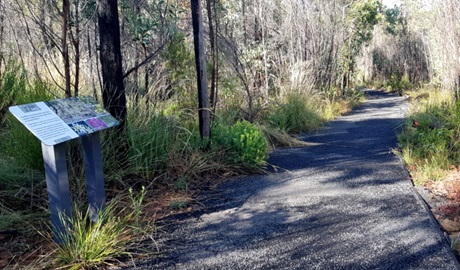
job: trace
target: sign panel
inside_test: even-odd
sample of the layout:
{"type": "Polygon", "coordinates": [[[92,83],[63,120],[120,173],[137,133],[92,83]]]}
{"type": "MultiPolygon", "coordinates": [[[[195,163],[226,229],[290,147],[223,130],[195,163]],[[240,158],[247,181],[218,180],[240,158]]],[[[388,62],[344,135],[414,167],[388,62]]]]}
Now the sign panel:
{"type": "Polygon", "coordinates": [[[105,129],[118,125],[120,123],[90,96],[83,96],[81,97],[75,97],[64,99],[58,99],[49,101],[13,106],[9,108],[10,112],[44,144],[51,146],[105,129]]]}

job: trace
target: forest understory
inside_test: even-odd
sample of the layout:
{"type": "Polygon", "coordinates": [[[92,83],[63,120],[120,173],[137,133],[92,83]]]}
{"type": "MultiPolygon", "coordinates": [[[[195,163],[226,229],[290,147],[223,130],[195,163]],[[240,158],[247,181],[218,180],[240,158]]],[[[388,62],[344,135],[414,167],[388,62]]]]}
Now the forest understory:
{"type": "Polygon", "coordinates": [[[276,147],[309,146],[295,137],[299,134],[320,128],[325,122],[348,112],[363,100],[361,88],[382,89],[411,97],[411,113],[399,138],[400,154],[406,163],[416,185],[430,189],[433,195],[449,199],[433,206],[433,212],[438,218],[458,227],[451,233],[454,247],[458,243],[460,195],[457,174],[460,163],[460,72],[460,4],[453,0],[437,0],[429,2],[418,0],[404,0],[391,8],[376,0],[294,0],[282,1],[170,0],[136,1],[82,0],[0,0],[0,268],[77,269],[102,268],[154,254],[139,249],[139,243],[155,242],[155,233],[161,229],[157,220],[168,215],[190,211],[200,206],[199,193],[233,176],[267,172],[268,153],[276,147]],[[92,96],[121,123],[119,127],[101,133],[107,201],[107,209],[99,213],[101,222],[90,222],[86,201],[85,183],[79,141],[67,142],[67,160],[74,211],[73,218],[62,217],[71,232],[61,246],[53,242],[40,142],[7,111],[10,106],[47,100],[82,96],[92,96]]]}

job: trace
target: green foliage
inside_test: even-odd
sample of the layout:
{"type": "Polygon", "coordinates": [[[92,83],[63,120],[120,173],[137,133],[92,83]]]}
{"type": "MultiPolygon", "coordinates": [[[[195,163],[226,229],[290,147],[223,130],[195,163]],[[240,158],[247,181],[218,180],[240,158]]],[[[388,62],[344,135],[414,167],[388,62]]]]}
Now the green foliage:
{"type": "Polygon", "coordinates": [[[414,88],[413,84],[409,81],[409,76],[406,74],[402,76],[398,74],[392,74],[390,78],[386,84],[386,89],[389,91],[395,90],[404,91],[414,88]]]}
{"type": "MultiPolygon", "coordinates": [[[[66,224],[66,233],[59,236],[62,240],[62,244],[56,246],[56,262],[57,266],[68,269],[89,269],[98,268],[104,265],[110,265],[110,262],[119,257],[130,254],[127,244],[131,241],[134,234],[130,219],[132,213],[123,213],[127,215],[121,217],[116,215],[117,209],[115,209],[115,204],[110,204],[98,214],[98,222],[92,222],[90,218],[90,210],[83,214],[80,210],[76,212],[73,218],[61,217],[63,223],[66,224]]],[[[121,210],[122,214],[126,209],[121,210]]]]}
{"type": "Polygon", "coordinates": [[[133,98],[129,103],[126,135],[128,142],[128,164],[125,168],[118,165],[113,157],[120,147],[119,142],[112,140],[112,132],[115,131],[110,129],[103,132],[102,143],[103,159],[106,177],[108,181],[114,181],[122,185],[126,184],[122,180],[125,175],[135,175],[146,179],[150,179],[163,173],[166,171],[170,154],[176,146],[179,134],[182,132],[179,121],[170,116],[166,116],[160,112],[156,112],[152,109],[147,108],[142,100],[136,105],[133,98]]]}
{"type": "Polygon", "coordinates": [[[277,106],[268,117],[268,122],[270,126],[279,128],[281,130],[288,133],[299,133],[305,131],[316,129],[322,124],[322,119],[318,112],[319,111],[313,100],[309,99],[305,96],[300,94],[294,94],[287,96],[286,101],[277,106]]]}
{"type": "Polygon", "coordinates": [[[397,36],[402,30],[403,18],[400,9],[396,6],[393,8],[385,8],[384,11],[384,16],[385,32],[393,36],[397,36]]]}
{"type": "Polygon", "coordinates": [[[360,53],[363,45],[370,41],[372,39],[373,35],[374,26],[382,19],[379,13],[380,5],[379,1],[373,0],[366,0],[362,1],[357,1],[352,4],[348,13],[346,21],[346,26],[351,30],[349,36],[347,37],[348,41],[343,44],[339,65],[344,71],[348,72],[353,70],[356,64],[356,59],[360,53]]]}
{"type": "Polygon", "coordinates": [[[194,57],[191,52],[186,42],[184,33],[178,31],[172,34],[171,39],[167,46],[166,51],[162,55],[166,62],[167,71],[171,81],[173,89],[177,92],[179,90],[184,90],[185,88],[184,82],[189,78],[193,71],[194,63],[194,57]]]}
{"type": "Polygon", "coordinates": [[[373,0],[356,1],[352,6],[348,16],[349,23],[352,27],[353,31],[352,40],[352,46],[356,46],[355,50],[359,53],[359,49],[363,43],[372,40],[374,26],[382,19],[379,13],[380,5],[379,1],[373,0]]]}
{"type": "Polygon", "coordinates": [[[0,128],[4,120],[4,115],[8,112],[8,107],[12,105],[15,101],[18,94],[24,91],[26,85],[26,81],[25,72],[21,66],[10,60],[7,64],[5,70],[0,79],[0,128]]]}
{"type": "Polygon", "coordinates": [[[434,103],[429,101],[421,104],[418,110],[411,115],[403,132],[398,136],[398,140],[403,152],[403,157],[408,165],[417,168],[415,173],[415,182],[421,184],[429,180],[435,180],[443,176],[442,171],[448,170],[450,165],[456,166],[460,165],[460,103],[446,102],[434,103]]]}
{"type": "Polygon", "coordinates": [[[221,124],[217,125],[213,130],[211,144],[214,151],[226,151],[226,158],[233,163],[238,164],[242,163],[257,167],[259,166],[263,166],[268,156],[268,143],[262,132],[254,125],[246,121],[239,121],[235,124],[230,126],[221,124]]]}
{"type": "Polygon", "coordinates": [[[188,205],[188,201],[184,199],[174,199],[176,200],[172,200],[169,204],[169,208],[172,210],[180,210],[186,208],[188,205]]]}
{"type": "Polygon", "coordinates": [[[162,0],[158,1],[145,2],[143,9],[140,8],[141,4],[136,2],[124,0],[120,2],[120,7],[123,12],[123,17],[126,21],[128,31],[131,36],[133,41],[145,45],[149,45],[154,42],[155,36],[157,34],[169,34],[168,31],[174,31],[174,24],[179,19],[178,15],[183,12],[182,9],[175,5],[170,1],[166,1],[162,0]]]}
{"type": "MultiPolygon", "coordinates": [[[[43,165],[40,141],[16,119],[9,113],[2,119],[4,127],[2,133],[4,139],[0,143],[1,147],[0,152],[7,157],[12,158],[19,171],[31,169],[41,171],[43,171],[43,165]]],[[[4,98],[10,98],[2,104],[6,106],[18,104],[23,104],[52,99],[50,92],[49,86],[36,80],[32,85],[28,83],[24,71],[19,67],[12,63],[9,71],[3,74],[0,85],[0,93],[10,93],[5,95],[4,98]]]]}

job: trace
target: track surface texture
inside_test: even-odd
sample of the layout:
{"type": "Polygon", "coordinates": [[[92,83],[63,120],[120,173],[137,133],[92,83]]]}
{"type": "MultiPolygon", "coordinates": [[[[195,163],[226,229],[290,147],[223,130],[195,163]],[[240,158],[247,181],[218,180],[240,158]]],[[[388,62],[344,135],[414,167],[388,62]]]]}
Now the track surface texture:
{"type": "Polygon", "coordinates": [[[206,193],[202,202],[205,207],[190,213],[173,217],[167,221],[168,225],[158,241],[163,256],[138,263],[133,269],[399,269],[460,269],[458,264],[445,238],[424,203],[415,192],[408,174],[401,161],[391,150],[396,147],[396,132],[401,126],[407,113],[407,104],[403,98],[376,91],[366,90],[367,101],[348,115],[337,119],[318,132],[306,134],[301,138],[315,145],[307,147],[278,149],[271,154],[269,162],[281,168],[276,173],[233,179],[206,193]]]}

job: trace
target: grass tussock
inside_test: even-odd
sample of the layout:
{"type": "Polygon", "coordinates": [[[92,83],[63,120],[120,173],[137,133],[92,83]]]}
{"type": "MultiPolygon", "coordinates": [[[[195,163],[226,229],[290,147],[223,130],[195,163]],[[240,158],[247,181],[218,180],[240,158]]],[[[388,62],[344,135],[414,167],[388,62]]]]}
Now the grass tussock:
{"type": "Polygon", "coordinates": [[[415,92],[409,92],[412,101],[410,115],[402,132],[398,137],[399,144],[402,150],[402,156],[411,171],[415,183],[421,185],[433,180],[438,180],[443,178],[452,166],[457,167],[460,165],[460,103],[453,100],[451,96],[436,89],[427,89],[415,92]]]}
{"type": "Polygon", "coordinates": [[[123,200],[119,197],[115,199],[97,214],[96,222],[92,216],[91,211],[75,211],[74,217],[70,218],[65,216],[61,217],[61,221],[66,225],[66,232],[59,235],[62,243],[55,246],[54,262],[52,266],[58,269],[70,269],[74,270],[83,269],[98,269],[119,264],[119,260],[125,257],[135,256],[136,244],[141,235],[149,235],[155,227],[144,219],[143,214],[143,205],[147,190],[143,187],[139,192],[134,192],[130,189],[126,207],[119,208],[123,200]]]}

